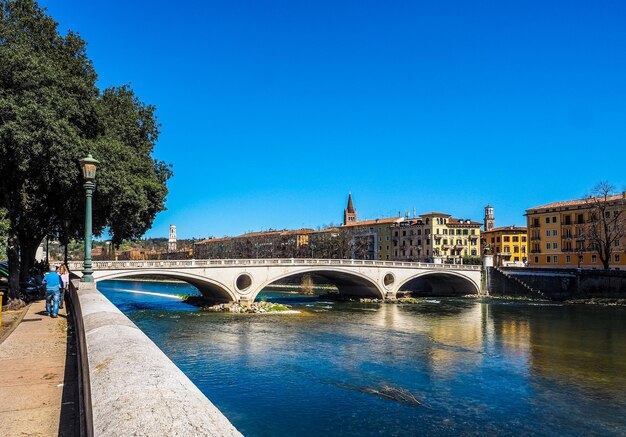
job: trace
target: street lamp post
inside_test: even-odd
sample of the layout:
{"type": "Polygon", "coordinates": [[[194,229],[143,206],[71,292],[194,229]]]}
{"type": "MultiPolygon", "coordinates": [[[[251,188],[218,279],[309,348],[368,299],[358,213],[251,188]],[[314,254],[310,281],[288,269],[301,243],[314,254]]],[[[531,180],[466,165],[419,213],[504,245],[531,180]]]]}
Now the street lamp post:
{"type": "Polygon", "coordinates": [[[66,217],[63,222],[64,226],[64,263],[67,268],[68,258],[68,254],[69,234],[69,230],[70,220],[66,217]]]}
{"type": "Polygon", "coordinates": [[[100,163],[89,154],[86,158],[81,159],[80,162],[85,182],[84,185],[86,197],[85,222],[84,267],[82,271],[83,275],[80,282],[89,283],[94,283],[91,257],[92,245],[92,197],[95,185],[96,166],[100,163]]]}

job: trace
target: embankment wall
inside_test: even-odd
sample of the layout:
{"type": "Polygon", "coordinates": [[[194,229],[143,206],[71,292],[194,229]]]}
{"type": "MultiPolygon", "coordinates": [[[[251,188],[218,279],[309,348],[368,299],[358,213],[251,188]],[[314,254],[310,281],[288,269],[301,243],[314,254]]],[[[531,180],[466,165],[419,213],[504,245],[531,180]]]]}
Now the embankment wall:
{"type": "Polygon", "coordinates": [[[83,371],[81,376],[86,428],[81,432],[85,435],[107,436],[242,436],[229,421],[167,356],[132,322],[91,284],[81,284],[71,292],[72,306],[79,321],[76,326],[79,349],[79,365],[83,371]]]}

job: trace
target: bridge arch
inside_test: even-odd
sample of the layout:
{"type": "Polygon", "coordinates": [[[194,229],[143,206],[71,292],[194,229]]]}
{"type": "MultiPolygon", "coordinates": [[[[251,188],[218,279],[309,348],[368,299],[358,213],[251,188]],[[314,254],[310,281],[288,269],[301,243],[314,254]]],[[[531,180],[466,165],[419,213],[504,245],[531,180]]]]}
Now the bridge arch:
{"type": "Polygon", "coordinates": [[[347,296],[360,297],[367,297],[383,299],[385,295],[376,282],[365,275],[360,273],[343,269],[336,269],[320,266],[300,269],[272,277],[262,283],[258,286],[250,297],[253,302],[260,292],[269,285],[279,280],[294,276],[310,273],[323,277],[338,288],[340,294],[347,296]]]}
{"type": "Polygon", "coordinates": [[[104,270],[95,278],[96,282],[136,276],[156,275],[173,279],[177,279],[190,284],[197,288],[205,298],[213,300],[217,303],[235,302],[239,298],[225,284],[210,278],[186,272],[182,272],[166,269],[143,269],[139,270],[108,271],[104,270]]]}
{"type": "Polygon", "coordinates": [[[421,290],[408,290],[426,295],[435,295],[439,296],[454,295],[480,294],[480,285],[476,283],[473,279],[461,273],[447,270],[445,271],[429,271],[421,272],[406,279],[398,286],[398,291],[405,291],[407,286],[411,286],[411,288],[421,290]]]}

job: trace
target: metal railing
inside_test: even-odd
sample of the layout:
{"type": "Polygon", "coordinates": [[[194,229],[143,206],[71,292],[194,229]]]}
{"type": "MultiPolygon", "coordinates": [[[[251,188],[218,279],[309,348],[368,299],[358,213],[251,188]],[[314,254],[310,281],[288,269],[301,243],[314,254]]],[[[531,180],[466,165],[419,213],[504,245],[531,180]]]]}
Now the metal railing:
{"type": "MultiPolygon", "coordinates": [[[[339,259],[277,258],[275,259],[210,259],[168,260],[135,260],[113,261],[92,261],[92,269],[97,270],[142,269],[194,268],[205,268],[229,266],[275,266],[279,265],[328,266],[360,266],[383,267],[420,268],[462,270],[480,270],[482,265],[473,265],[451,264],[416,262],[339,259]]],[[[70,261],[69,266],[71,271],[80,271],[83,267],[83,261],[70,261]]]]}

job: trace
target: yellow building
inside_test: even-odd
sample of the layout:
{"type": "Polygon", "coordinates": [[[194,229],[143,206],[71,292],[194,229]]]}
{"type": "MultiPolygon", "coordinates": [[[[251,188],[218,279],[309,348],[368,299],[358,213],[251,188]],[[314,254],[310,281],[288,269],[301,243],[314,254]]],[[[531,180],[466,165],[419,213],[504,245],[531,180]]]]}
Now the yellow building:
{"type": "Polygon", "coordinates": [[[357,259],[388,260],[392,260],[392,249],[391,228],[396,224],[403,221],[404,217],[395,217],[391,218],[382,218],[370,220],[350,222],[339,228],[341,232],[345,232],[350,235],[354,252],[353,257],[357,259]]]}
{"type": "Polygon", "coordinates": [[[450,214],[431,212],[414,219],[410,219],[394,224],[392,228],[392,258],[398,260],[421,261],[434,261],[441,260],[454,263],[461,263],[464,257],[477,257],[481,256],[480,245],[480,229],[481,223],[466,219],[453,218],[450,214]]]}
{"type": "MultiPolygon", "coordinates": [[[[616,223],[608,224],[609,232],[615,234],[615,230],[626,228],[626,192],[619,195],[614,195],[603,198],[584,199],[556,202],[532,208],[526,210],[529,245],[529,266],[534,267],[561,268],[604,268],[598,249],[594,245],[593,232],[601,220],[597,216],[599,210],[608,221],[618,219],[616,223]]],[[[609,268],[626,269],[626,236],[622,231],[617,238],[611,239],[611,250],[609,264],[609,268]]]]}
{"type": "Polygon", "coordinates": [[[482,234],[483,248],[490,248],[494,257],[494,263],[496,266],[523,265],[528,261],[528,240],[526,227],[507,226],[505,227],[494,228],[490,231],[484,231],[482,234]]]}

